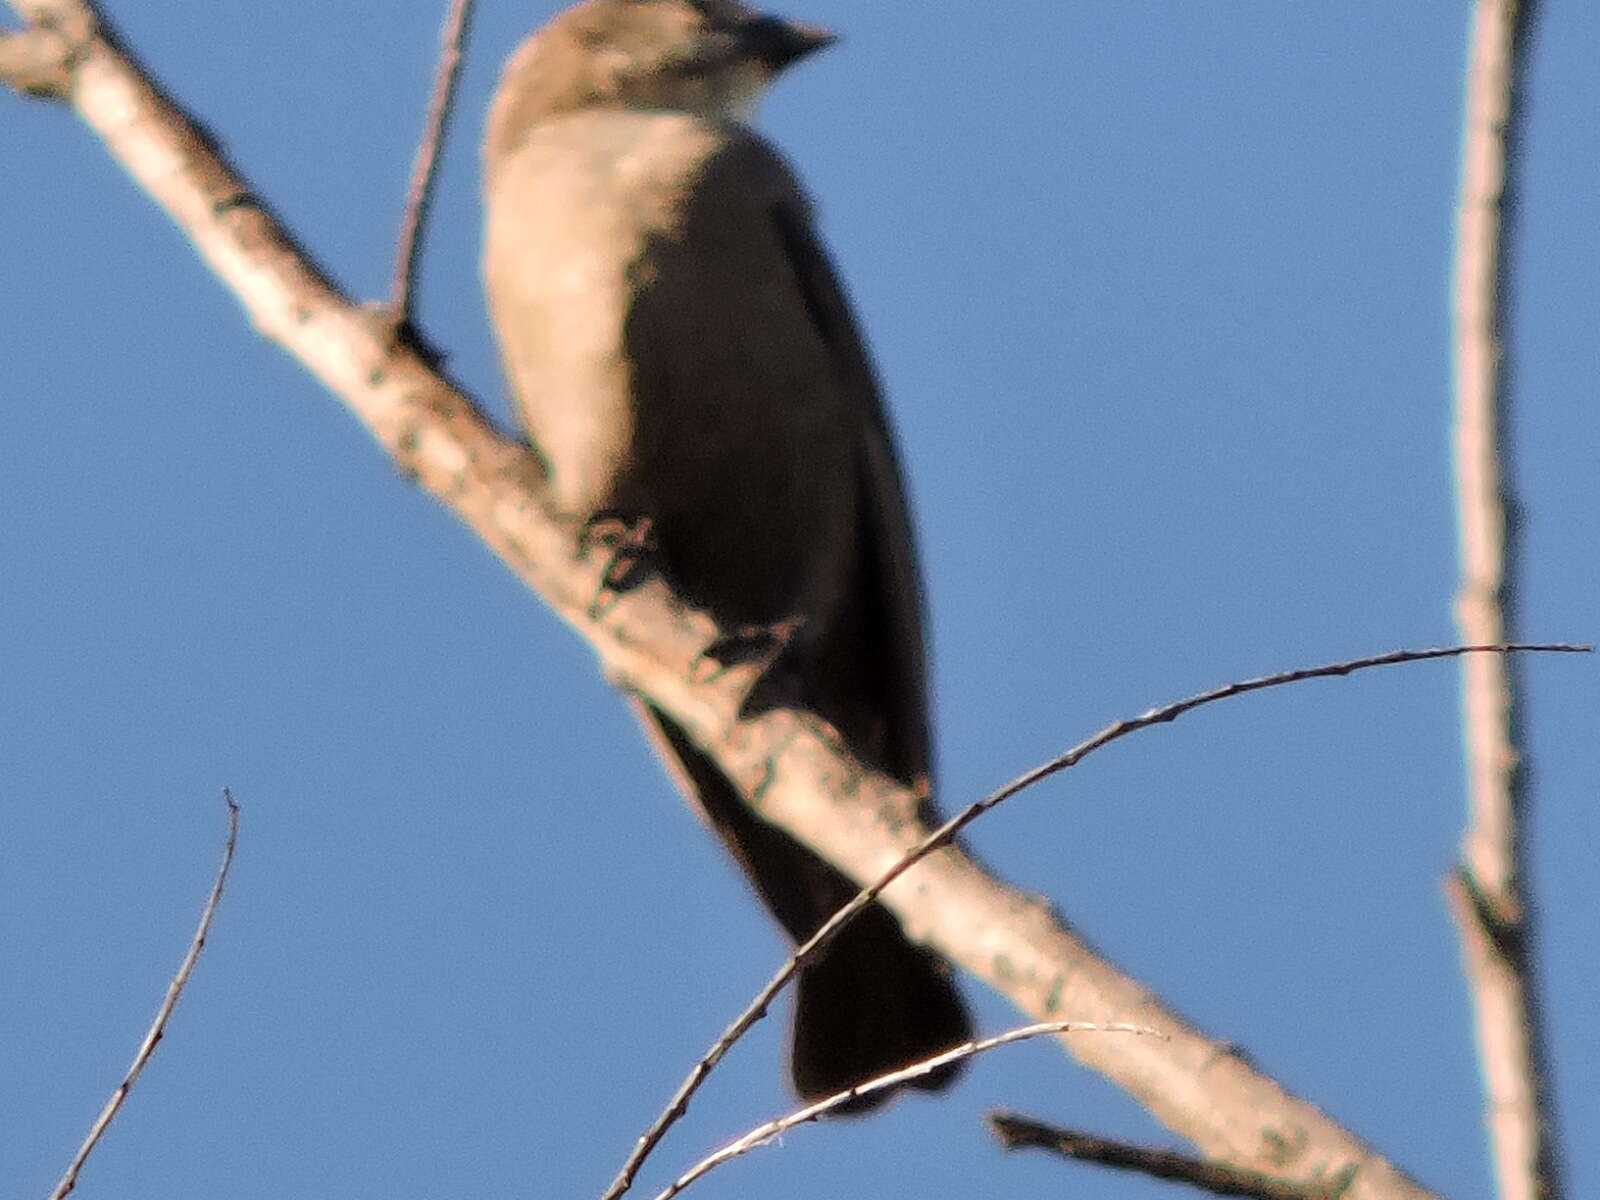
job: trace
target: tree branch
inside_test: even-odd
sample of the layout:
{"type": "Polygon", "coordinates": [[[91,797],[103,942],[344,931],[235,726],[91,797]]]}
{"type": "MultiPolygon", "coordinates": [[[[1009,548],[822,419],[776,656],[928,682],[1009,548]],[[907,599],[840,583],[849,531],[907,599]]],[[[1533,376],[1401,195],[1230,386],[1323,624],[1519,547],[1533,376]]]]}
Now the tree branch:
{"type": "Polygon", "coordinates": [[[1004,1112],[991,1114],[987,1122],[1005,1149],[1035,1148],[1048,1150],[1061,1156],[1142,1174],[1150,1177],[1184,1183],[1216,1195],[1250,1197],[1260,1200],[1341,1200],[1349,1186],[1354,1168],[1349,1166],[1331,1179],[1307,1183],[1291,1182],[1257,1172],[1160,1149],[1109,1140],[1075,1130],[1053,1126],[1022,1115],[1004,1112]]]}
{"type": "Polygon", "coordinates": [[[228,814],[227,831],[222,861],[187,952],[169,986],[155,1017],[123,1079],[115,1089],[48,1199],[62,1200],[73,1191],[84,1164],[119,1111],[164,1034],[166,1026],[204,948],[215,913],[225,887],[236,847],[240,809],[229,792],[223,791],[228,814]]]}
{"type": "MultiPolygon", "coordinates": [[[[1514,214],[1521,125],[1521,80],[1536,5],[1529,0],[1477,0],[1473,15],[1466,89],[1455,269],[1455,455],[1461,574],[1456,600],[1457,623],[1464,640],[1505,641],[1517,627],[1519,548],[1517,506],[1510,480],[1509,430],[1512,399],[1508,328],[1514,214]]],[[[1527,843],[1523,824],[1530,801],[1517,663],[1507,658],[1475,658],[1462,664],[1462,703],[1469,811],[1459,864],[1449,888],[1474,1006],[1477,1041],[1487,1100],[1486,1118],[1501,1200],[1535,1200],[1559,1196],[1563,1191],[1535,962],[1536,915],[1526,889],[1527,843]]]]}
{"type": "Polygon", "coordinates": [[[461,60],[461,51],[470,26],[474,0],[451,0],[443,34],[435,81],[417,151],[400,229],[387,312],[398,329],[410,323],[422,232],[431,206],[438,156],[453,108],[454,90],[461,60]]]}

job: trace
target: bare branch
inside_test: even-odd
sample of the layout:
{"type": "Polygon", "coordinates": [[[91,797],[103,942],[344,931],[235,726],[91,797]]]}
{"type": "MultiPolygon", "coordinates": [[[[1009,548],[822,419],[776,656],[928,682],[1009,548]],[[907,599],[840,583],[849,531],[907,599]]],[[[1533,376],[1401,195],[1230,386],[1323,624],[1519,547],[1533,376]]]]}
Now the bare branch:
{"type": "MultiPolygon", "coordinates": [[[[1456,601],[1457,625],[1466,641],[1503,641],[1515,631],[1520,542],[1508,444],[1513,395],[1508,331],[1516,186],[1522,112],[1521,83],[1536,5],[1529,0],[1478,0],[1474,6],[1466,90],[1455,270],[1455,455],[1461,571],[1456,601]]],[[[1462,705],[1469,788],[1469,818],[1450,894],[1475,1007],[1477,1040],[1487,1095],[1487,1121],[1501,1200],[1538,1200],[1563,1194],[1562,1178],[1534,960],[1535,916],[1525,887],[1527,847],[1523,824],[1529,801],[1518,671],[1512,660],[1484,658],[1463,664],[1462,705]]]]}
{"type": "Polygon", "coordinates": [[[458,76],[462,49],[470,24],[475,0],[451,0],[442,39],[436,77],[415,159],[399,236],[388,309],[397,328],[409,324],[420,245],[420,235],[431,205],[438,156],[453,108],[454,88],[458,76]]]}
{"type": "Polygon", "coordinates": [[[812,1122],[862,1096],[891,1088],[931,1073],[942,1067],[986,1052],[1001,1046],[1046,1035],[1061,1035],[1091,1032],[1113,1032],[1160,1036],[1159,1031],[1145,1027],[1117,1024],[1102,1025],[1088,1022],[1054,1021],[1018,1028],[996,1036],[967,1042],[923,1061],[881,1076],[756,1127],[700,1161],[657,1195],[654,1200],[670,1200],[713,1169],[742,1155],[799,1125],[812,1122]]]}
{"type": "Polygon", "coordinates": [[[1134,1172],[1155,1178],[1183,1182],[1216,1195],[1250,1197],[1260,1200],[1336,1200],[1344,1195],[1356,1167],[1349,1165],[1337,1177],[1319,1182],[1300,1183],[1164,1150],[1109,1140],[1078,1131],[1053,1126],[1022,1115],[1002,1112],[989,1115],[988,1122],[1005,1149],[1036,1148],[1048,1150],[1061,1156],[1134,1172]]]}
{"type": "Polygon", "coordinates": [[[1456,647],[1403,651],[1279,673],[1224,685],[1148,711],[1138,717],[1116,721],[1057,757],[1033,769],[966,808],[905,853],[891,867],[822,925],[811,938],[796,950],[690,1071],[664,1110],[640,1138],[601,1200],[615,1200],[629,1189],[640,1167],[671,1127],[687,1112],[689,1101],[736,1041],[764,1016],[781,989],[849,923],[913,865],[953,842],[957,833],[986,812],[1041,780],[1075,765],[1096,750],[1138,730],[1173,721],[1185,713],[1222,699],[1312,679],[1346,675],[1375,667],[1483,652],[1500,653],[1519,651],[1586,652],[1591,647],[1562,644],[1456,647]]]}
{"type": "Polygon", "coordinates": [[[223,794],[228,816],[227,832],[221,864],[189,947],[127,1072],[112,1094],[50,1196],[49,1200],[62,1200],[73,1191],[84,1164],[117,1114],[164,1034],[166,1026],[189,979],[203,949],[232,864],[238,832],[239,807],[226,789],[223,794]]]}
{"type": "Polygon", "coordinates": [[[1517,941],[1516,931],[1500,923],[1495,912],[1464,871],[1458,870],[1443,881],[1446,898],[1461,941],[1463,967],[1474,1003],[1479,1057],[1490,1100],[1486,1118],[1496,1169],[1499,1197],[1558,1198],[1559,1162],[1555,1155],[1548,1098],[1542,1098],[1535,1087],[1545,1075],[1538,1070],[1529,1015],[1529,979],[1524,947],[1517,941]]]}

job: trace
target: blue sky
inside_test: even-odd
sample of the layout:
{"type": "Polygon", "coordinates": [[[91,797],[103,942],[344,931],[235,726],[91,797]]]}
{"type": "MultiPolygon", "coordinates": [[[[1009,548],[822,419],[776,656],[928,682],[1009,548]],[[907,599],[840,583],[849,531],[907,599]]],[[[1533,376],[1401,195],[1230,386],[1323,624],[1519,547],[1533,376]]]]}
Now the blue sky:
{"type": "MultiPolygon", "coordinates": [[[[0,1010],[13,1036],[0,1082],[0,1173],[22,1195],[44,1195],[126,1064],[188,939],[220,848],[224,785],[245,807],[237,871],[206,956],[151,1069],[79,1185],[93,1197],[595,1195],[692,1059],[778,962],[781,945],[732,869],[673,793],[586,650],[433,502],[404,481],[342,408],[248,325],[180,238],[64,112],[0,97],[1,400],[0,685],[0,1010]]],[[[760,121],[807,180],[890,392],[929,576],[943,795],[962,804],[1117,716],[1236,677],[1454,637],[1446,296],[1458,138],[1463,6],[1131,3],[1018,8],[815,1],[784,11],[846,35],[776,89],[760,121]]],[[[1447,1195],[1490,1195],[1466,1005],[1440,887],[1463,821],[1454,668],[1407,667],[1240,700],[1121,744],[983,820],[969,840],[1011,882],[1047,895],[1114,960],[1447,1195]]],[[[442,6],[283,2],[259,12],[194,0],[107,2],[124,35],[352,295],[382,294],[442,6]]],[[[1596,9],[1550,5],[1535,49],[1517,321],[1517,472],[1528,526],[1524,634],[1553,640],[1600,637],[1600,405],[1596,9]]],[[[1120,1137],[1170,1140],[1117,1092],[1041,1043],[992,1054],[947,1098],[909,1100],[873,1121],[805,1129],[702,1182],[700,1197],[1172,1195],[1156,1185],[992,1149],[980,1115],[1000,1105],[1120,1137]]],[[[1600,667],[1565,659],[1525,662],[1537,793],[1534,866],[1573,1195],[1600,1192],[1596,946],[1600,667]]],[[[472,392],[505,413],[478,285],[476,138],[498,64],[550,6],[483,2],[424,261],[419,322],[472,392]]],[[[656,1187],[710,1147],[784,1108],[781,1018],[741,1045],[646,1174],[656,1187]]],[[[987,1031],[1017,1022],[1003,1001],[968,988],[987,1031]]]]}

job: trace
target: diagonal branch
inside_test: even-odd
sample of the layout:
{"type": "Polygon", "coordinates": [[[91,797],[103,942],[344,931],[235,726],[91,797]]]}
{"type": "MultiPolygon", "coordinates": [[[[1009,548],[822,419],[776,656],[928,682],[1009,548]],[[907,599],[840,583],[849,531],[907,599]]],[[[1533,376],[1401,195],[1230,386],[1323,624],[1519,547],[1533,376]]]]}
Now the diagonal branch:
{"type": "Polygon", "coordinates": [[[84,1164],[119,1111],[164,1035],[166,1027],[204,947],[231,868],[237,840],[239,808],[229,791],[223,791],[229,819],[222,861],[187,952],[169,986],[155,1017],[123,1079],[115,1089],[48,1199],[62,1200],[73,1191],[84,1164]]]}
{"type": "Polygon", "coordinates": [[[1047,1124],[1019,1114],[1000,1112],[989,1115],[989,1125],[1005,1149],[1038,1148],[1069,1158],[1120,1169],[1159,1179],[1185,1183],[1215,1195],[1245,1197],[1257,1200],[1340,1200],[1352,1179],[1349,1169],[1328,1180],[1309,1183],[1291,1183],[1269,1175],[1166,1150],[1120,1142],[1047,1124]]]}

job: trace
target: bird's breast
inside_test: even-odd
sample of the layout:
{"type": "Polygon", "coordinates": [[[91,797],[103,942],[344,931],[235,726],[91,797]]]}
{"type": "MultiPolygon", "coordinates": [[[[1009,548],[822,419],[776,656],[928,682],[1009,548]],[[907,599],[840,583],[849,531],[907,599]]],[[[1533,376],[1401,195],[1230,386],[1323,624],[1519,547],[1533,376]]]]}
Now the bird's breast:
{"type": "Polygon", "coordinates": [[[527,431],[552,466],[551,485],[559,505],[578,515],[606,505],[618,476],[625,467],[635,429],[633,371],[625,342],[626,321],[635,295],[649,271],[646,259],[651,242],[675,228],[701,163],[719,148],[717,128],[687,114],[597,112],[573,114],[534,127],[518,148],[497,163],[487,183],[483,272],[503,363],[527,431]]]}

